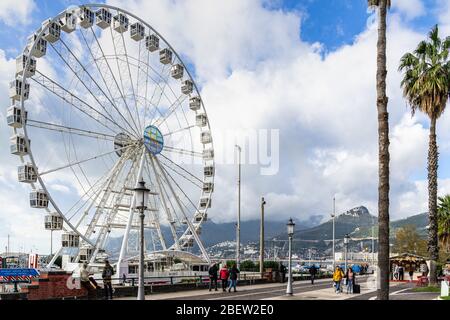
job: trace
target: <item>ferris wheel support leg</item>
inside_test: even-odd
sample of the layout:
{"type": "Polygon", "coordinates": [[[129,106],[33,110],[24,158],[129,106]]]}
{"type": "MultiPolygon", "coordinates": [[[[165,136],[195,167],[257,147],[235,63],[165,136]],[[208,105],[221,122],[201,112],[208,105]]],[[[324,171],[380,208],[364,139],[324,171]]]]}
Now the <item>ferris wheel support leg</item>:
{"type": "Polygon", "coordinates": [[[52,257],[51,261],[47,264],[46,268],[50,269],[52,267],[56,260],[59,256],[63,248],[61,246],[56,252],[54,256],[52,257]]]}
{"type": "Polygon", "coordinates": [[[175,247],[179,250],[180,248],[179,244],[179,240],[177,236],[175,227],[173,223],[173,219],[167,205],[167,203],[163,193],[163,190],[161,186],[161,182],[158,174],[155,167],[154,162],[151,156],[149,156],[153,171],[155,174],[159,195],[163,205],[163,209],[169,221],[169,224],[174,242],[175,247]]]}
{"type": "Polygon", "coordinates": [[[158,159],[157,158],[153,156],[153,158],[167,183],[167,184],[175,199],[187,223],[190,230],[202,253],[202,254],[209,264],[211,262],[210,258],[203,245],[191,222],[185,212],[181,204],[179,199],[176,195],[175,191],[173,188],[171,183],[170,183],[168,178],[158,159]]]}
{"type": "MultiPolygon", "coordinates": [[[[117,262],[117,268],[120,268],[120,265],[124,258],[125,252],[127,245],[129,233],[131,229],[132,222],[134,214],[134,208],[133,208],[135,200],[135,195],[134,192],[131,200],[131,204],[127,224],[122,242],[121,248],[118,261],[117,262]]],[[[140,161],[137,177],[136,182],[136,186],[138,186],[138,182],[139,182],[143,175],[143,171],[145,159],[146,150],[144,145],[140,161]]]]}

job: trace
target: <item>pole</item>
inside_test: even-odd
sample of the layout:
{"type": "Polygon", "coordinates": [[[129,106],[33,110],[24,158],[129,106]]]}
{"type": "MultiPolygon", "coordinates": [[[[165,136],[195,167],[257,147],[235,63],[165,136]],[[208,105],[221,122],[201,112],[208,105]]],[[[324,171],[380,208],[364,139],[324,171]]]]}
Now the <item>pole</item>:
{"type": "Polygon", "coordinates": [[[332,223],[332,229],[333,239],[332,243],[333,249],[332,247],[333,261],[333,271],[334,271],[336,267],[335,254],[335,214],[336,216],[335,209],[335,197],[333,197],[333,206],[332,223]]]}
{"type": "Polygon", "coordinates": [[[145,300],[145,296],[144,277],[144,216],[145,218],[144,211],[143,207],[140,211],[140,248],[139,269],[139,278],[138,295],[137,300],[145,300]]]}
{"type": "Polygon", "coordinates": [[[9,255],[10,249],[10,236],[8,233],[7,248],[7,255],[9,255]]]}
{"type": "Polygon", "coordinates": [[[372,216],[372,223],[373,221],[372,226],[372,268],[374,265],[374,219],[372,216]]]}
{"type": "Polygon", "coordinates": [[[288,270],[289,274],[287,287],[286,291],[286,295],[293,295],[292,282],[292,236],[289,236],[289,243],[288,264],[288,270]]]}
{"type": "Polygon", "coordinates": [[[51,230],[51,239],[50,243],[51,241],[50,246],[50,256],[52,256],[53,250],[52,251],[53,241],[53,230],[51,230]]]}
{"type": "Polygon", "coordinates": [[[237,224],[236,233],[237,231],[236,238],[236,262],[238,270],[240,270],[240,219],[241,199],[241,147],[237,145],[236,146],[238,149],[239,154],[238,163],[238,207],[237,220],[237,224]]]}
{"type": "Polygon", "coordinates": [[[348,247],[348,243],[346,243],[345,246],[345,258],[344,256],[345,261],[345,265],[344,267],[346,273],[347,270],[347,257],[348,247]]]}
{"type": "Polygon", "coordinates": [[[264,268],[264,209],[265,201],[263,196],[261,199],[261,212],[260,231],[260,269],[261,277],[263,276],[264,268]]]}

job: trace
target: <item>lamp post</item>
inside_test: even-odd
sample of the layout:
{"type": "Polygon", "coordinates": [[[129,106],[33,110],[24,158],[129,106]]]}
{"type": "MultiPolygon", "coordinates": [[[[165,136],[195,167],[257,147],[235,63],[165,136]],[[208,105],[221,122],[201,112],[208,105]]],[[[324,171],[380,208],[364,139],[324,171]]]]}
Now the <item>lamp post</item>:
{"type": "Polygon", "coordinates": [[[145,211],[147,208],[148,198],[150,190],[145,187],[145,182],[141,176],[141,180],[138,182],[138,186],[134,189],[135,195],[135,203],[134,208],[140,212],[140,247],[139,270],[139,276],[138,293],[137,300],[145,300],[144,274],[144,225],[145,211]]]}
{"type": "Polygon", "coordinates": [[[263,277],[264,267],[264,207],[266,203],[267,202],[263,199],[265,198],[263,196],[261,199],[261,211],[260,238],[260,271],[261,277],[263,277]]]}
{"type": "Polygon", "coordinates": [[[372,217],[372,252],[371,257],[372,263],[371,263],[372,265],[372,269],[374,265],[374,246],[375,248],[374,243],[374,225],[375,227],[374,217],[372,217]]]}
{"type": "Polygon", "coordinates": [[[237,215],[236,234],[236,264],[239,271],[240,269],[240,220],[241,198],[241,148],[240,146],[236,144],[235,146],[238,150],[239,154],[238,161],[238,206],[237,215]]]}
{"type": "Polygon", "coordinates": [[[333,197],[333,213],[331,214],[332,220],[332,229],[333,239],[332,243],[333,249],[332,247],[333,261],[333,271],[334,271],[336,267],[335,264],[336,264],[335,261],[335,197],[333,197]]]}
{"type": "Polygon", "coordinates": [[[348,248],[349,240],[350,238],[348,234],[347,233],[344,237],[344,241],[345,253],[345,273],[347,269],[347,258],[348,248]]]}
{"type": "Polygon", "coordinates": [[[289,239],[289,245],[288,262],[288,272],[289,274],[287,287],[286,291],[286,295],[293,295],[292,282],[292,240],[294,232],[295,223],[293,222],[292,218],[290,218],[288,223],[287,224],[287,232],[289,239]]]}

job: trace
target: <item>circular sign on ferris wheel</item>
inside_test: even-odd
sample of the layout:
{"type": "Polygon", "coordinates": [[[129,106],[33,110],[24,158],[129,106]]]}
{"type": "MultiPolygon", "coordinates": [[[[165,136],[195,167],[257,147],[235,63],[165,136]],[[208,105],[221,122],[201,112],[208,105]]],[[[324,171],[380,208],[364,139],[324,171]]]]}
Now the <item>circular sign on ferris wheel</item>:
{"type": "Polygon", "coordinates": [[[152,125],[150,125],[145,128],[144,133],[144,143],[146,147],[151,154],[155,155],[159,154],[162,150],[164,145],[164,141],[163,136],[158,128],[152,125]]]}

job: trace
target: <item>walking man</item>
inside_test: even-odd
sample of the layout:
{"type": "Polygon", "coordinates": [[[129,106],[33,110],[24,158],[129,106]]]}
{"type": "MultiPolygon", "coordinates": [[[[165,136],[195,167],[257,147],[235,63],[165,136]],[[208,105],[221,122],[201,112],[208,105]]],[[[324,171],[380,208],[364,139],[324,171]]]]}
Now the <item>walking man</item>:
{"type": "Polygon", "coordinates": [[[114,269],[113,268],[110,264],[108,260],[105,260],[105,265],[102,273],[102,277],[104,286],[105,299],[108,300],[108,299],[112,300],[113,299],[112,282],[111,278],[114,273],[114,269]]]}
{"type": "Polygon", "coordinates": [[[213,290],[212,289],[213,283],[215,287],[215,291],[218,291],[217,286],[218,274],[218,269],[216,263],[212,263],[208,271],[209,275],[210,282],[209,283],[209,291],[213,290]]]}
{"type": "Polygon", "coordinates": [[[310,267],[309,271],[310,273],[311,284],[314,285],[314,281],[317,271],[317,270],[314,264],[310,267]]]}

